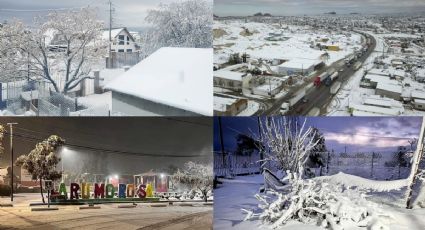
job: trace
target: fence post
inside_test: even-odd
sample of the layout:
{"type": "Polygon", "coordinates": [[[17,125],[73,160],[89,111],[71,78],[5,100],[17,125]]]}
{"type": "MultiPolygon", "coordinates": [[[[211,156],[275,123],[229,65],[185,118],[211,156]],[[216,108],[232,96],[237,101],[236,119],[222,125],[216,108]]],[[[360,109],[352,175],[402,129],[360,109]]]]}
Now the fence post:
{"type": "Polygon", "coordinates": [[[375,154],[376,153],[372,152],[372,156],[371,169],[371,178],[373,178],[373,170],[374,158],[375,154]]]}

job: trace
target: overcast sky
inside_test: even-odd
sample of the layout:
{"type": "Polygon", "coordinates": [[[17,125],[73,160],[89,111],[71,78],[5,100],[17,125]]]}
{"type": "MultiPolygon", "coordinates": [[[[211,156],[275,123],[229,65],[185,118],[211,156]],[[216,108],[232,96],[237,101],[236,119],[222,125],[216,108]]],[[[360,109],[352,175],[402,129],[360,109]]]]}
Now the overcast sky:
{"type": "MultiPolygon", "coordinates": [[[[181,167],[188,161],[212,163],[212,118],[199,117],[195,118],[157,118],[141,117],[105,118],[101,117],[95,118],[29,118],[0,118],[0,124],[5,125],[9,122],[18,122],[14,129],[14,134],[23,135],[40,139],[45,139],[54,134],[58,135],[66,140],[68,150],[63,153],[64,170],[78,171],[82,170],[90,173],[115,174],[134,174],[146,172],[152,169],[156,170],[165,169],[170,165],[181,167]],[[92,151],[86,148],[75,147],[75,145],[101,149],[118,150],[123,153],[108,153],[104,151],[92,151]],[[143,154],[152,154],[155,156],[147,156],[143,154]]],[[[13,141],[14,145],[15,158],[20,155],[29,153],[38,141],[16,136],[13,141]]],[[[6,135],[3,142],[5,149],[4,153],[0,155],[0,167],[10,166],[9,136],[6,135]]]]}
{"type": "MultiPolygon", "coordinates": [[[[399,146],[409,146],[408,142],[409,138],[418,138],[421,126],[422,118],[418,117],[309,117],[307,120],[307,125],[317,127],[324,135],[328,150],[334,149],[337,152],[342,152],[347,146],[347,152],[359,152],[384,151],[395,150],[399,146]]],[[[232,118],[222,118],[223,136],[225,149],[230,151],[236,148],[235,136],[240,133],[249,134],[258,133],[258,124],[256,118],[232,118]]],[[[220,145],[219,132],[217,118],[214,119],[214,151],[220,151],[220,145]]],[[[300,118],[299,121],[304,121],[304,118],[300,118]]]]}
{"type": "MultiPolygon", "coordinates": [[[[50,11],[43,11],[46,9],[58,9],[78,7],[85,7],[88,5],[96,7],[101,18],[106,21],[108,20],[108,12],[109,8],[107,0],[30,0],[0,0],[0,21],[9,20],[14,17],[20,18],[27,22],[31,22],[35,16],[45,14],[50,11]]],[[[116,22],[115,27],[121,26],[132,27],[145,27],[147,22],[143,21],[147,14],[148,10],[156,8],[161,3],[169,3],[181,0],[112,0],[115,10],[114,16],[116,22]]]]}
{"type": "Polygon", "coordinates": [[[221,16],[240,16],[251,15],[258,12],[267,12],[276,15],[301,15],[322,14],[326,12],[335,11],[342,14],[350,13],[354,12],[366,14],[385,13],[421,12],[425,12],[425,0],[360,0],[214,0],[214,14],[221,16]]]}

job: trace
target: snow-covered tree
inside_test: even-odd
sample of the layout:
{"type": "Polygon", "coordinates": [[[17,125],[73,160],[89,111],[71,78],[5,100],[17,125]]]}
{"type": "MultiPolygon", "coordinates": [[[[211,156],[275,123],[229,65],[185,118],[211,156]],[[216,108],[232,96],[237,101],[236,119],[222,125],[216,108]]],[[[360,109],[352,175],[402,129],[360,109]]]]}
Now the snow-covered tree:
{"type": "Polygon", "coordinates": [[[44,199],[43,192],[42,180],[50,180],[54,181],[61,178],[61,172],[56,170],[56,166],[61,160],[56,153],[56,152],[66,141],[56,135],[52,135],[47,139],[37,144],[33,150],[27,155],[22,155],[15,161],[15,165],[19,166],[27,170],[29,174],[31,174],[33,180],[39,180],[40,190],[40,195],[41,193],[43,203],[45,203],[44,199]]]}
{"type": "Polygon", "coordinates": [[[305,128],[306,119],[300,128],[296,125],[292,125],[290,120],[289,122],[286,117],[268,117],[270,118],[260,119],[260,130],[261,134],[259,139],[262,145],[263,150],[266,154],[265,161],[271,161],[278,164],[279,168],[281,170],[296,174],[298,178],[303,178],[304,174],[304,167],[310,155],[311,150],[319,143],[313,139],[313,131],[312,127],[305,128]]]}
{"type": "Polygon", "coordinates": [[[30,73],[30,68],[28,68],[28,61],[29,63],[28,55],[21,52],[17,47],[18,43],[23,41],[23,37],[21,35],[29,32],[25,28],[23,23],[15,20],[14,21],[5,23],[0,26],[0,78],[2,82],[7,82],[22,79],[24,75],[30,73]]]}
{"type": "Polygon", "coordinates": [[[50,13],[46,16],[36,17],[34,27],[25,27],[22,22],[16,21],[6,25],[1,30],[1,36],[9,39],[0,39],[0,52],[7,54],[2,56],[1,63],[16,63],[17,68],[14,74],[24,71],[30,71],[31,76],[37,79],[42,79],[52,84],[55,92],[66,93],[75,88],[84,80],[90,78],[89,74],[93,65],[99,63],[101,57],[105,56],[107,44],[101,39],[103,25],[98,19],[94,11],[88,8],[78,10],[73,10],[65,12],[54,12],[50,13]]]}
{"type": "Polygon", "coordinates": [[[146,18],[146,21],[151,24],[152,29],[146,32],[142,50],[148,55],[161,47],[183,47],[206,48],[212,47],[212,26],[213,22],[212,11],[212,0],[185,0],[166,4],[161,3],[157,9],[150,10],[146,18]]]}
{"type": "Polygon", "coordinates": [[[182,170],[179,169],[172,177],[174,181],[190,188],[191,189],[197,190],[201,192],[203,196],[204,201],[207,202],[207,196],[208,192],[212,189],[213,185],[213,168],[211,164],[206,165],[193,162],[187,162],[182,170]]]}
{"type": "Polygon", "coordinates": [[[310,152],[309,156],[310,166],[313,167],[319,167],[320,169],[320,175],[322,175],[322,168],[324,167],[327,160],[324,153],[328,151],[327,150],[324,135],[317,128],[313,128],[312,131],[312,136],[313,142],[317,143],[312,149],[310,152]]]}

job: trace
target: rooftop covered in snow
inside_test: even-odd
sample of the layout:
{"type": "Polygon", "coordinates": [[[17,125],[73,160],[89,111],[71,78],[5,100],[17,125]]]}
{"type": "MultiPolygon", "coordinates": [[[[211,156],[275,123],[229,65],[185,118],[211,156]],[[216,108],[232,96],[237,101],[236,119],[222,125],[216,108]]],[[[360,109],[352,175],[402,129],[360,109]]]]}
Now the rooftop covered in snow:
{"type": "Polygon", "coordinates": [[[213,98],[212,65],[213,49],[187,48],[174,48],[166,47],[158,50],[147,58],[143,60],[119,77],[107,84],[105,88],[117,92],[140,98],[207,116],[212,116],[213,98]]]}

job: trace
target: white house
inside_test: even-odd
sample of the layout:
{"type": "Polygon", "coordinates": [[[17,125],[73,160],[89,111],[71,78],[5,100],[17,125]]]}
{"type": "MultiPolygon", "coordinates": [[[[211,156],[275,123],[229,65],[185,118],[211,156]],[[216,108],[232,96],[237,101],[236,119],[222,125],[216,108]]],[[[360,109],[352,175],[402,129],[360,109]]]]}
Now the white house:
{"type": "MultiPolygon", "coordinates": [[[[112,29],[111,32],[111,40],[112,38],[111,51],[114,52],[121,52],[130,53],[138,51],[140,48],[139,46],[130,32],[125,27],[123,28],[112,29]]],[[[105,30],[102,35],[102,39],[109,41],[109,30],[105,30]]]]}
{"type": "Polygon", "coordinates": [[[129,70],[106,85],[105,90],[112,90],[112,110],[124,115],[135,116],[194,116],[198,115],[213,116],[213,49],[189,48],[174,48],[166,47],[160,49],[140,62],[129,70]]]}

